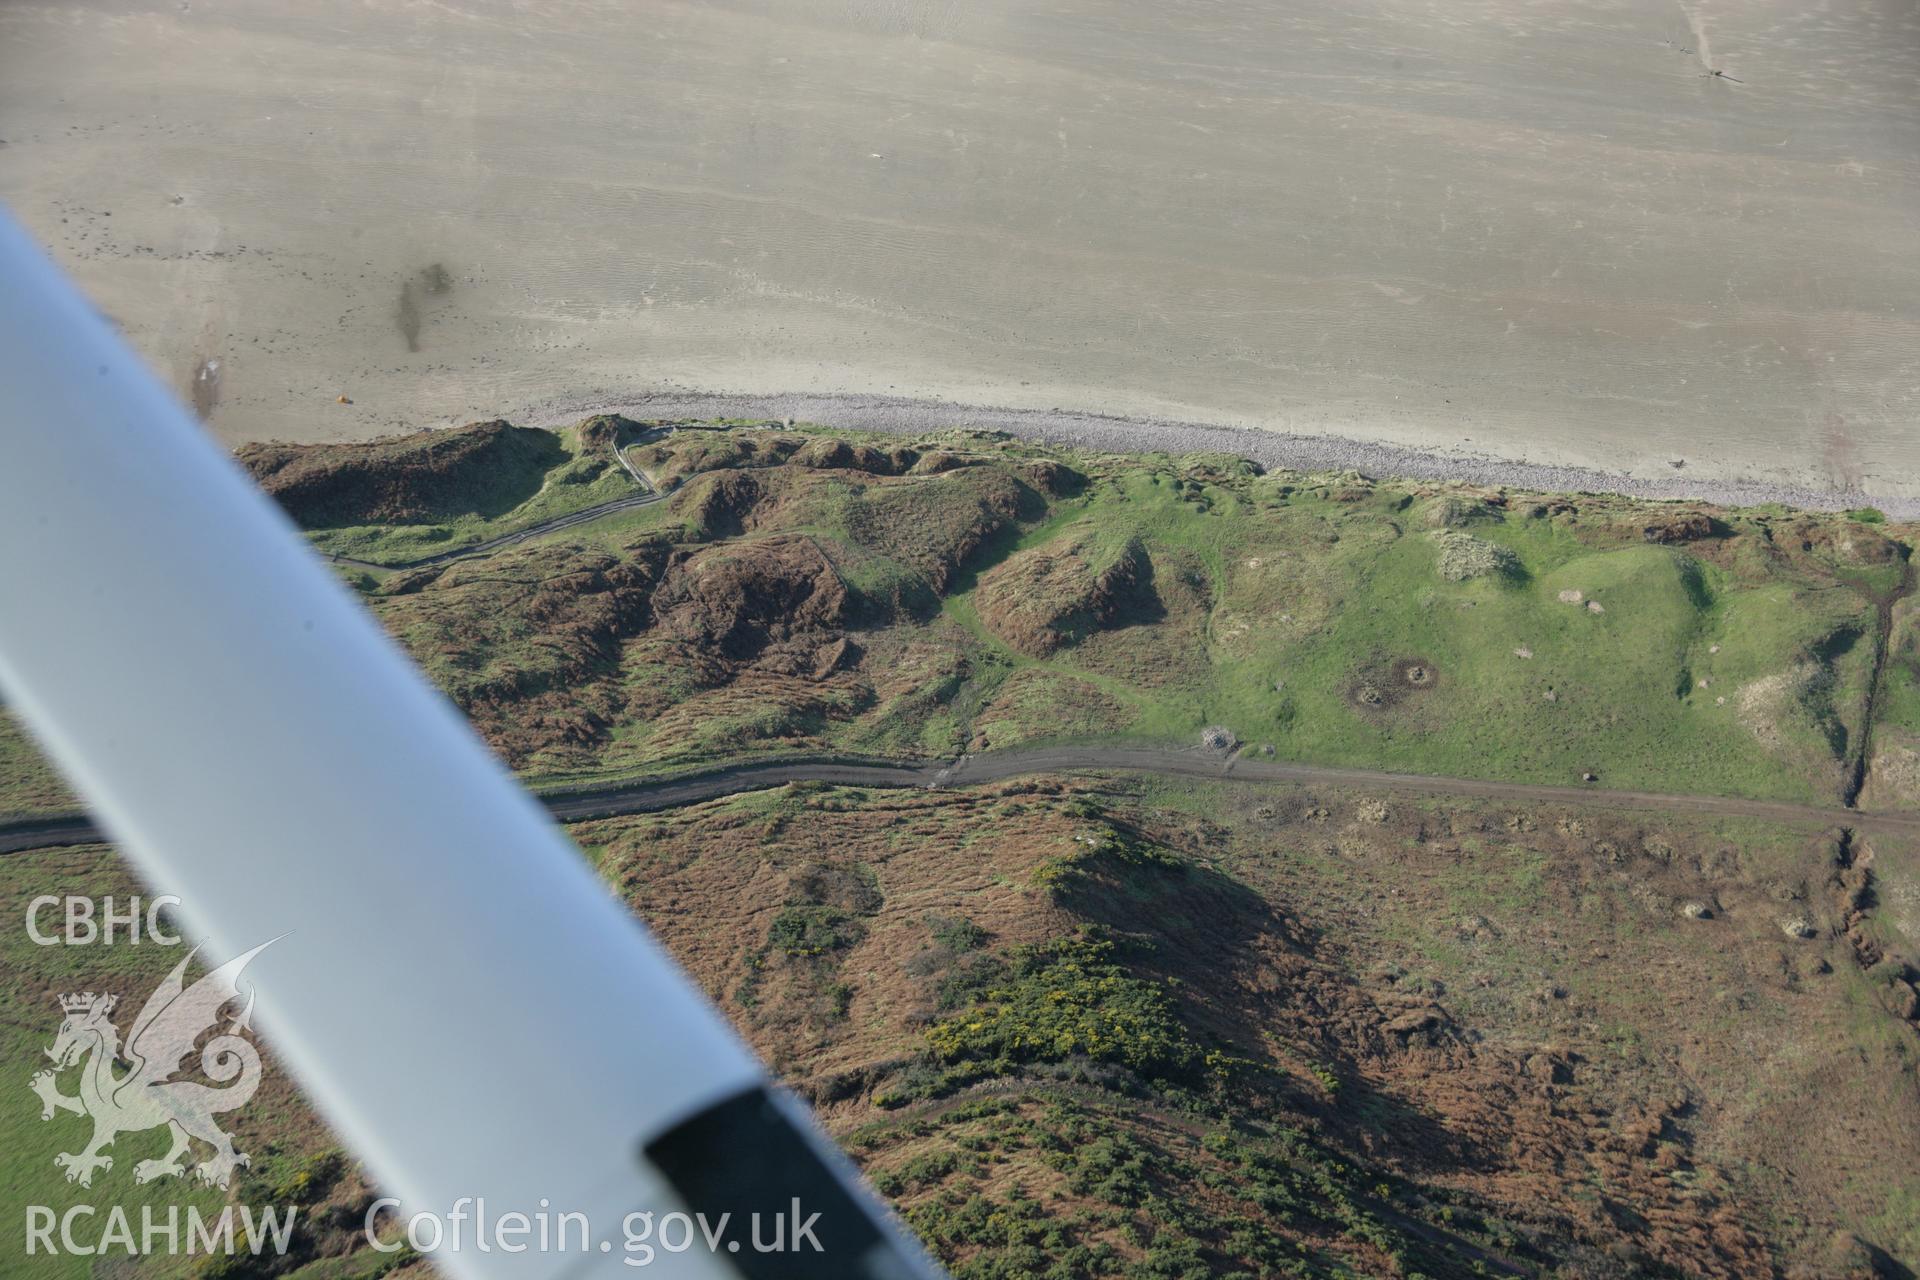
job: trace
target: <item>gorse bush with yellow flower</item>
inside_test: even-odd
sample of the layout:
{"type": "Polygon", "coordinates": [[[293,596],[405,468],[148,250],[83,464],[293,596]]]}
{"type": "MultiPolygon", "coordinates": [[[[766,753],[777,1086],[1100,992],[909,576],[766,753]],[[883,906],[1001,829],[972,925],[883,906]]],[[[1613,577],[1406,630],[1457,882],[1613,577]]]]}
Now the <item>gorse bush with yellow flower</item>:
{"type": "Polygon", "coordinates": [[[1124,1067],[1146,1080],[1192,1081],[1204,1070],[1204,1052],[1190,1041],[1163,983],[1132,975],[1114,959],[1114,943],[1108,939],[1082,935],[1015,950],[1008,968],[976,993],[973,1006],[928,1028],[928,1042],[937,1059],[966,1068],[966,1076],[1008,1075],[1024,1064],[1054,1063],[1081,1057],[1124,1067]]]}

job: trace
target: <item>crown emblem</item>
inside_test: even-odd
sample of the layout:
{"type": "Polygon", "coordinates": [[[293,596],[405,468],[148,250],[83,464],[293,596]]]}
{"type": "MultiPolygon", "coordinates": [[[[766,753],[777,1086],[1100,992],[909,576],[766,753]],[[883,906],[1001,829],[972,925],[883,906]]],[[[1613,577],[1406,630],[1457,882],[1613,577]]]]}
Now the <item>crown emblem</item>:
{"type": "Polygon", "coordinates": [[[93,1012],[96,1008],[103,1013],[111,1012],[117,1001],[116,996],[88,992],[60,996],[60,1002],[63,1010],[69,1014],[93,1012]]]}

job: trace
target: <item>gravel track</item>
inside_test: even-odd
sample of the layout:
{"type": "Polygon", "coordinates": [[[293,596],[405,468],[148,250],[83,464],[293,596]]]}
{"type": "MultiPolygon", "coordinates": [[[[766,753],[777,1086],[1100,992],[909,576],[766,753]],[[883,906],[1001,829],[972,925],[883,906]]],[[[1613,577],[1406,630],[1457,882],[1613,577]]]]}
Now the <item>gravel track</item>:
{"type": "MultiPolygon", "coordinates": [[[[1865,828],[1920,835],[1920,813],[1867,811],[1730,797],[1607,790],[1595,787],[1513,783],[1251,759],[1189,748],[1087,746],[1019,749],[966,756],[950,764],[867,761],[827,758],[777,760],[718,767],[674,776],[539,796],[554,818],[566,823],[666,809],[803,780],[848,786],[942,788],[975,786],[1032,774],[1120,773],[1244,783],[1339,786],[1540,804],[1549,803],[1865,828]]],[[[102,833],[85,815],[57,815],[0,827],[0,854],[102,841],[102,833]]]]}

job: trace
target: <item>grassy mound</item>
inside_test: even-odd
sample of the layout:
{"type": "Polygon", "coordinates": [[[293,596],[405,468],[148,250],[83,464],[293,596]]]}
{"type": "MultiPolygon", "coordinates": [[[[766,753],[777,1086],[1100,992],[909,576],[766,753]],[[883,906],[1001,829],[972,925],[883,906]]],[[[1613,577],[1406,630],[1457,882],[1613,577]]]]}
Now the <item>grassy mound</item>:
{"type": "Polygon", "coordinates": [[[1920,809],[1920,600],[1910,597],[1897,602],[1890,611],[1890,629],[1873,746],[1874,753],[1861,803],[1872,807],[1920,809]]]}
{"type": "Polygon", "coordinates": [[[425,431],[393,440],[363,445],[244,445],[237,459],[304,529],[318,529],[358,525],[430,523],[465,516],[497,517],[522,503],[541,487],[547,472],[570,458],[556,435],[496,420],[445,431],[425,431]]]}
{"type": "Polygon", "coordinates": [[[1137,536],[1110,543],[1069,534],[1044,545],[1017,552],[982,577],[974,598],[983,625],[1011,648],[1029,657],[1045,657],[1131,615],[1148,621],[1159,608],[1150,591],[1152,568],[1144,546],[1137,536]]]}
{"type": "Polygon", "coordinates": [[[1506,548],[1453,529],[1439,529],[1428,535],[1438,550],[1437,567],[1440,577],[1449,582],[1464,582],[1482,578],[1511,579],[1521,574],[1521,564],[1517,556],[1506,548]]]}
{"type": "Polygon", "coordinates": [[[517,427],[499,420],[364,444],[244,445],[236,456],[268,493],[283,505],[322,551],[378,564],[400,564],[509,534],[594,505],[642,493],[614,454],[615,442],[636,428],[625,420],[603,415],[559,432],[517,427]]]}

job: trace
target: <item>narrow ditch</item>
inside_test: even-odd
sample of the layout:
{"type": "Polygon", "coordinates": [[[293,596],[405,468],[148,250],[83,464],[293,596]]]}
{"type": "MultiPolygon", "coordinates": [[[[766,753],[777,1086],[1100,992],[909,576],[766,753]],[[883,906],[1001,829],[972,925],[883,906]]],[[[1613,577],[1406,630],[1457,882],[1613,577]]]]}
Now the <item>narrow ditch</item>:
{"type": "Polygon", "coordinates": [[[1920,1024],[1920,970],[1908,955],[1887,952],[1870,927],[1870,918],[1879,902],[1871,847],[1863,847],[1859,834],[1853,828],[1840,828],[1835,836],[1834,869],[1829,885],[1836,895],[1835,903],[1841,936],[1848,943],[1855,966],[1863,973],[1878,977],[1873,993],[1895,1017],[1907,1023],[1920,1024]]]}
{"type": "Polygon", "coordinates": [[[1855,808],[1866,783],[1871,766],[1873,733],[1880,702],[1890,648],[1894,609],[1900,601],[1914,592],[1915,576],[1911,548],[1901,543],[1903,574],[1900,584],[1877,598],[1877,623],[1875,629],[1873,659],[1858,746],[1848,767],[1842,798],[1845,808],[1855,808]]]}

